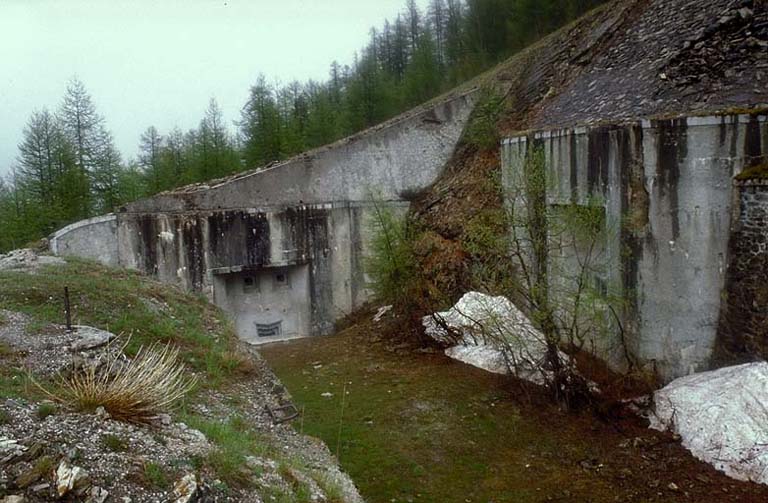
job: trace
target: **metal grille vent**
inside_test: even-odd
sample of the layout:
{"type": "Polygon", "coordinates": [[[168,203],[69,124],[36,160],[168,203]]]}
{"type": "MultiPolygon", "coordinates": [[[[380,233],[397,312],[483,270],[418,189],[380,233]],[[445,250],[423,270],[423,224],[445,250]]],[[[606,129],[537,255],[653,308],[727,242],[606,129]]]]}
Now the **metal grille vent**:
{"type": "Polygon", "coordinates": [[[281,335],[282,331],[281,326],[283,322],[277,322],[270,324],[261,324],[257,323],[255,324],[257,331],[257,336],[261,338],[262,337],[276,337],[281,335]]]}

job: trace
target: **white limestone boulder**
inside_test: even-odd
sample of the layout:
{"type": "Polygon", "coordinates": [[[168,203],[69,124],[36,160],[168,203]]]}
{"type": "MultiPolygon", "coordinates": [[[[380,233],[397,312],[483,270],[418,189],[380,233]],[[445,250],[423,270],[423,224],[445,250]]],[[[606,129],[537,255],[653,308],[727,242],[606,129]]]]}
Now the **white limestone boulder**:
{"type": "Polygon", "coordinates": [[[751,481],[764,484],[768,483],[768,391],[768,362],[757,362],[690,375],[676,380],[654,394],[654,406],[650,417],[651,428],[676,433],[681,437],[683,445],[690,450],[695,457],[712,465],[729,476],[739,480],[751,481]]]}
{"type": "Polygon", "coordinates": [[[71,345],[70,350],[74,352],[91,350],[105,345],[112,341],[117,336],[110,332],[93,327],[87,326],[75,326],[74,329],[78,337],[71,345]]]}
{"type": "Polygon", "coordinates": [[[62,258],[46,255],[41,255],[30,249],[17,249],[4,254],[0,254],[0,271],[33,271],[42,266],[51,265],[62,265],[66,263],[62,258]]]}

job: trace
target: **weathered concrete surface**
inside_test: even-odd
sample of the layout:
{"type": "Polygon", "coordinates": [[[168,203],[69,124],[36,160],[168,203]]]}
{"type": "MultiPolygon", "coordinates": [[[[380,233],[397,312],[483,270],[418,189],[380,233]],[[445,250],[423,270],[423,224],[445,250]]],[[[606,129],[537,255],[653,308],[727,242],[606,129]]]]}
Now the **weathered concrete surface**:
{"type": "Polygon", "coordinates": [[[190,186],[127,205],[127,213],[172,212],[274,207],[288,207],[336,202],[364,202],[370,200],[371,190],[384,200],[402,200],[411,193],[421,190],[433,182],[451,155],[474,105],[476,89],[392,120],[382,125],[325,147],[308,152],[264,170],[251,171],[207,184],[190,186]]]}
{"type": "Polygon", "coordinates": [[[202,291],[235,317],[239,332],[244,339],[255,342],[258,326],[282,322],[281,337],[268,337],[269,341],[281,338],[330,333],[336,320],[364,302],[367,296],[363,265],[370,211],[367,206],[348,203],[337,203],[281,209],[196,212],[180,214],[121,214],[119,232],[120,264],[153,274],[163,281],[193,290],[202,291]],[[277,281],[284,274],[286,282],[277,281]]]}
{"type": "Polygon", "coordinates": [[[54,233],[49,239],[51,251],[58,256],[76,256],[95,260],[109,266],[118,266],[117,233],[117,217],[113,214],[97,217],[77,222],[67,226],[54,233]]]}
{"type": "Polygon", "coordinates": [[[204,185],[190,186],[127,205],[118,215],[117,245],[120,265],[151,273],[161,280],[204,293],[233,316],[241,338],[254,343],[332,332],[335,321],[363,303],[369,294],[363,265],[371,236],[372,196],[397,212],[408,207],[407,199],[433,182],[453,152],[474,106],[475,90],[421,108],[368,131],[260,171],[254,171],[204,185]]]}
{"type": "MultiPolygon", "coordinates": [[[[755,158],[768,152],[768,123],[765,115],[734,115],[634,122],[625,125],[557,130],[508,139],[503,144],[504,171],[515,173],[522,169],[532,146],[543,149],[548,177],[552,183],[546,196],[550,205],[584,204],[590,199],[604,205],[607,234],[603,281],[608,292],[618,293],[626,302],[621,318],[628,348],[640,361],[653,364],[665,380],[708,368],[715,344],[720,306],[724,287],[733,205],[732,178],[755,158]],[[747,134],[756,127],[760,134],[747,134]]],[[[595,340],[595,347],[599,354],[618,366],[621,362],[622,343],[616,326],[608,335],[608,340],[595,340]]]]}

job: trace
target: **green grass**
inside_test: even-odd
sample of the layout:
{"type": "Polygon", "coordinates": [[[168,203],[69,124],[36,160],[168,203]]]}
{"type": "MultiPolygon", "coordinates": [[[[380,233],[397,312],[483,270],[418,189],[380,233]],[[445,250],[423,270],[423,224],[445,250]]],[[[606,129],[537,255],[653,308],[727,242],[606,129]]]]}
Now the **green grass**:
{"type": "Polygon", "coordinates": [[[48,417],[56,414],[59,408],[53,403],[47,402],[43,402],[38,405],[36,413],[39,420],[44,420],[48,417]]]}
{"type": "Polygon", "coordinates": [[[128,445],[125,439],[113,434],[104,434],[101,439],[102,444],[108,449],[113,452],[124,452],[128,451],[128,445]]]}
{"type": "Polygon", "coordinates": [[[207,419],[197,415],[183,414],[182,419],[187,425],[200,431],[211,441],[215,444],[216,448],[203,462],[209,465],[222,481],[233,487],[250,487],[252,473],[244,469],[247,456],[257,456],[266,454],[268,448],[263,439],[249,428],[243,419],[238,416],[233,417],[227,422],[207,419]]]}
{"type": "Polygon", "coordinates": [[[29,471],[23,473],[16,481],[20,488],[24,488],[31,485],[42,478],[47,477],[51,475],[56,465],[56,461],[52,456],[46,455],[35,460],[33,466],[29,471]]]}
{"type": "Polygon", "coordinates": [[[165,285],[132,271],[109,268],[85,260],[69,259],[67,265],[47,267],[35,275],[16,272],[0,272],[0,308],[27,313],[32,317],[29,331],[41,330],[49,323],[63,324],[63,292],[65,286],[69,287],[74,323],[94,326],[111,331],[122,336],[124,341],[131,337],[125,352],[133,356],[142,345],[170,342],[180,347],[182,360],[191,368],[204,374],[199,386],[203,388],[219,388],[236,377],[243,362],[232,349],[236,338],[232,325],[218,309],[201,296],[186,293],[177,288],[165,285]],[[145,301],[151,298],[168,307],[160,311],[145,301]]]}
{"type": "Polygon", "coordinates": [[[328,503],[342,503],[342,491],[334,481],[329,479],[323,472],[316,472],[301,461],[290,457],[253,430],[241,416],[234,416],[225,422],[209,419],[193,414],[182,414],[182,420],[191,427],[201,431],[214,444],[215,449],[204,458],[191,460],[196,467],[208,466],[227,487],[240,488],[255,488],[254,478],[260,475],[259,471],[248,467],[246,458],[250,456],[273,459],[278,462],[278,472],[290,487],[289,491],[275,487],[262,487],[259,493],[265,501],[302,503],[311,501],[311,493],[307,484],[294,476],[293,472],[297,471],[313,479],[326,494],[328,503]]]}
{"type": "Polygon", "coordinates": [[[155,488],[164,490],[170,488],[170,481],[168,475],[162,466],[153,462],[146,462],[143,467],[143,478],[146,485],[155,488]]]}
{"type": "Polygon", "coordinates": [[[0,358],[5,358],[13,356],[14,352],[10,347],[1,341],[0,342],[0,358]]]}
{"type": "Polygon", "coordinates": [[[566,420],[559,417],[557,427],[551,427],[551,411],[530,416],[509,395],[521,392],[509,386],[503,378],[451,362],[441,356],[395,354],[343,335],[315,340],[308,339],[264,348],[261,352],[291,393],[299,409],[306,411],[303,421],[297,420],[295,426],[308,434],[322,439],[334,453],[338,452],[342,468],[350,474],[366,500],[373,502],[406,501],[543,502],[543,494],[557,494],[567,487],[574,494],[572,501],[613,501],[615,494],[608,480],[591,477],[587,485],[578,466],[578,459],[599,457],[594,444],[567,426],[566,420]],[[342,418],[341,399],[345,385],[347,391],[342,418]],[[334,393],[330,399],[321,395],[326,392],[334,393]],[[317,360],[324,364],[318,368],[313,365],[317,360]]]}
{"type": "Polygon", "coordinates": [[[13,398],[18,398],[27,397],[34,393],[33,387],[29,380],[27,375],[20,369],[3,365],[0,369],[0,399],[13,398]]]}

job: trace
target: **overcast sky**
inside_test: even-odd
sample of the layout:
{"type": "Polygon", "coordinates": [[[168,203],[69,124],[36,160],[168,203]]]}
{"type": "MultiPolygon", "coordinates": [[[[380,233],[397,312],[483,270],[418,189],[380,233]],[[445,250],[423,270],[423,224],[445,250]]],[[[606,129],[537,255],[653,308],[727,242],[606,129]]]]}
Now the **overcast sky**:
{"type": "MultiPolygon", "coordinates": [[[[58,109],[69,78],[76,75],[83,81],[125,158],[135,158],[140,132],[154,124],[163,134],[176,125],[185,130],[197,126],[211,97],[216,97],[229,124],[238,118],[250,86],[262,72],[272,81],[325,80],[331,62],[352,63],[354,52],[367,42],[370,28],[394,17],[406,5],[403,0],[0,0],[0,175],[4,175],[15,160],[23,128],[32,111],[40,108],[58,109]]],[[[428,0],[416,0],[423,10],[428,0]]]]}

